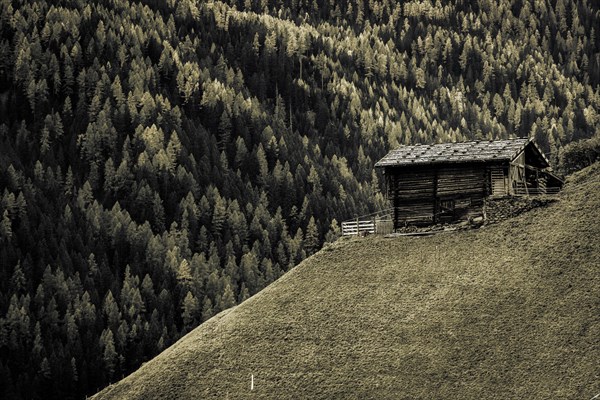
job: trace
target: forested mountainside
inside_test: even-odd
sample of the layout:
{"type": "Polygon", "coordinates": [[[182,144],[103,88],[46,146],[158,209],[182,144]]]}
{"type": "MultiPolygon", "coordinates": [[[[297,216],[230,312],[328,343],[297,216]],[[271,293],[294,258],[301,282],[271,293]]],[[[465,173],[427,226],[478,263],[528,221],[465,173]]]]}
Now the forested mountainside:
{"type": "Polygon", "coordinates": [[[386,207],[372,164],[397,144],[533,136],[555,162],[562,146],[574,140],[598,135],[600,128],[600,42],[598,36],[600,5],[590,0],[371,1],[339,2],[321,0],[233,1],[43,1],[0,0],[0,395],[4,398],[80,398],[133,370],[201,322],[257,292],[339,233],[338,221],[386,207]]]}

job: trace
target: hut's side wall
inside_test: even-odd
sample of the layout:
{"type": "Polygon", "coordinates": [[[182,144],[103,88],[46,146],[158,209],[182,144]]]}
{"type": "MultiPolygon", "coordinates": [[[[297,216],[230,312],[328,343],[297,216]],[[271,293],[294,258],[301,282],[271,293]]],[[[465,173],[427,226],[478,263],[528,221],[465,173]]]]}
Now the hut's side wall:
{"type": "Polygon", "coordinates": [[[441,168],[438,173],[437,196],[441,198],[458,196],[463,197],[467,195],[476,195],[484,193],[486,188],[486,169],[482,166],[470,166],[460,167],[455,167],[441,168]]]}
{"type": "Polygon", "coordinates": [[[460,219],[466,219],[471,216],[483,214],[483,199],[490,190],[489,183],[489,172],[486,166],[482,164],[471,165],[449,165],[431,166],[416,168],[387,168],[386,172],[388,192],[388,198],[392,201],[394,209],[394,225],[396,229],[409,224],[423,225],[460,219]]]}
{"type": "Polygon", "coordinates": [[[407,224],[429,224],[433,222],[436,174],[434,169],[422,169],[409,170],[405,168],[400,169],[396,168],[387,168],[386,171],[388,199],[392,202],[394,210],[394,228],[396,229],[407,224]]]}

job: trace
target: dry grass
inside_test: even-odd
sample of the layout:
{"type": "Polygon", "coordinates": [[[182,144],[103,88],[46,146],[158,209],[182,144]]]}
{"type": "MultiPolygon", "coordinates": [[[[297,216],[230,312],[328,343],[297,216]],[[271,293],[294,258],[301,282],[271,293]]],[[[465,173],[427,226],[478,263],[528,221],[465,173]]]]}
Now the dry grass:
{"type": "Polygon", "coordinates": [[[596,166],[574,177],[561,195],[560,201],[505,222],[478,230],[426,237],[381,238],[377,237],[338,241],[309,259],[248,301],[211,319],[130,376],[97,395],[98,399],[198,398],[325,399],[588,399],[600,392],[600,228],[598,221],[600,202],[600,167],[596,166]],[[250,374],[254,374],[255,388],[250,392],[250,374]]]}

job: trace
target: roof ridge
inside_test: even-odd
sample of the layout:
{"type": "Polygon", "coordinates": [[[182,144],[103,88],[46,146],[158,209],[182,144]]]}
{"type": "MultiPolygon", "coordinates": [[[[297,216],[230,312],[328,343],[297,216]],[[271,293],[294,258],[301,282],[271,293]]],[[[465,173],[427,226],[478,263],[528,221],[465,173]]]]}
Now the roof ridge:
{"type": "Polygon", "coordinates": [[[510,161],[527,146],[531,143],[535,143],[534,138],[514,138],[510,139],[488,140],[476,140],[461,142],[452,142],[425,144],[404,145],[392,150],[374,165],[377,167],[411,165],[420,164],[420,165],[448,163],[485,162],[510,161]]]}

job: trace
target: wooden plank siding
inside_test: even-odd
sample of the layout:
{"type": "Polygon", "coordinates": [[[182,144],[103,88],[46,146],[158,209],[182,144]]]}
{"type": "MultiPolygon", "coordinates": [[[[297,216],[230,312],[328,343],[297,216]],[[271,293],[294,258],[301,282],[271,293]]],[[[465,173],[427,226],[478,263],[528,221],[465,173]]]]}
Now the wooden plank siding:
{"type": "Polygon", "coordinates": [[[435,205],[433,200],[416,200],[403,202],[397,201],[394,207],[394,213],[393,220],[395,229],[410,224],[420,225],[419,224],[425,225],[430,224],[434,221],[435,205]]]}
{"type": "Polygon", "coordinates": [[[490,168],[491,194],[492,196],[497,197],[505,196],[509,193],[508,186],[507,177],[503,166],[494,166],[490,168]]]}
{"type": "Polygon", "coordinates": [[[446,168],[439,170],[437,184],[437,197],[444,197],[458,195],[464,195],[482,193],[485,191],[486,170],[484,168],[470,167],[467,166],[461,167],[446,168]]]}
{"type": "Polygon", "coordinates": [[[393,202],[394,210],[393,220],[395,228],[401,227],[409,224],[428,224],[466,218],[473,215],[480,215],[483,211],[483,199],[488,195],[490,190],[489,177],[490,173],[487,165],[478,164],[458,165],[442,165],[408,169],[404,168],[386,168],[387,190],[388,199],[393,202]]]}

